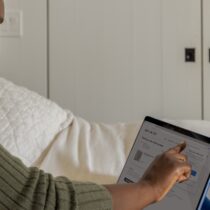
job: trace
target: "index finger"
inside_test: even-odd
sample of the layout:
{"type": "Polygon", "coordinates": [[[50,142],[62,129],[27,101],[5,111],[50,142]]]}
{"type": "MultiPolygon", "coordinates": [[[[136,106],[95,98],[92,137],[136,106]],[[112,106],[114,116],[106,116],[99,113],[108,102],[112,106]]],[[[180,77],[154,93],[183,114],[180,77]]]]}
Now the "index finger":
{"type": "Polygon", "coordinates": [[[186,142],[182,142],[184,143],[179,144],[176,146],[168,150],[168,152],[175,153],[179,153],[183,151],[186,147],[186,142]]]}

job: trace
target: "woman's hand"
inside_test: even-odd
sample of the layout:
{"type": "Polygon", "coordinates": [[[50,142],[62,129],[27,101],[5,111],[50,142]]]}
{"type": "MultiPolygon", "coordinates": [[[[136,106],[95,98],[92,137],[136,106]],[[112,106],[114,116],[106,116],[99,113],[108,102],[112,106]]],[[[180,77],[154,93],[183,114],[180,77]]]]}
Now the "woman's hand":
{"type": "Polygon", "coordinates": [[[144,184],[150,186],[153,196],[154,202],[161,200],[170,190],[174,185],[174,184],[178,182],[182,182],[186,180],[190,177],[191,173],[191,167],[189,163],[186,155],[180,153],[185,149],[187,143],[182,143],[173,148],[172,148],[160,155],[156,157],[139,182],[140,185],[144,184]]]}
{"type": "Polygon", "coordinates": [[[112,196],[114,210],[139,210],[144,208],[150,204],[158,201],[162,199],[169,191],[173,187],[176,182],[181,182],[186,180],[190,177],[191,171],[191,167],[188,162],[187,157],[181,153],[186,146],[186,142],[175,147],[170,149],[162,154],[156,157],[144,174],[138,183],[126,184],[122,184],[108,185],[104,186],[108,189],[112,196]]]}

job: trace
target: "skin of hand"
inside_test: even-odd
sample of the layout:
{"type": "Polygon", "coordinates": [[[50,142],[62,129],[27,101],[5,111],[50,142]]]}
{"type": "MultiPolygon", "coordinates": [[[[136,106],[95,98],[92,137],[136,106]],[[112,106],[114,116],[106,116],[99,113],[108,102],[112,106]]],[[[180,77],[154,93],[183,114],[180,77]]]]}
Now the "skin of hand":
{"type": "Polygon", "coordinates": [[[179,183],[189,179],[189,178],[191,174],[191,167],[189,163],[188,164],[188,159],[186,155],[180,153],[185,149],[187,143],[182,143],[173,148],[172,148],[160,155],[156,157],[141,179],[140,182],[145,182],[149,184],[153,189],[155,201],[160,201],[170,190],[174,185],[175,183],[179,182],[179,183]]]}
{"type": "Polygon", "coordinates": [[[4,18],[4,4],[3,0],[0,0],[0,24],[3,22],[4,18]]]}
{"type": "Polygon", "coordinates": [[[191,167],[186,156],[180,153],[186,148],[186,143],[182,143],[173,148],[172,148],[158,156],[154,160],[148,168],[138,183],[132,184],[125,184],[107,185],[105,186],[112,195],[113,207],[114,210],[139,210],[144,208],[150,204],[157,202],[164,198],[167,193],[171,190],[175,183],[183,182],[189,178],[191,174],[191,167]]]}

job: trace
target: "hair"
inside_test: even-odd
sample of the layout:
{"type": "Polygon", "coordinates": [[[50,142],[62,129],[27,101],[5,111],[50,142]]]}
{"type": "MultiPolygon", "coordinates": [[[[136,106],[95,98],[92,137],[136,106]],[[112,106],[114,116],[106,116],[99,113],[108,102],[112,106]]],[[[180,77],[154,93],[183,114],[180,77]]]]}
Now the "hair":
{"type": "Polygon", "coordinates": [[[2,0],[0,0],[0,5],[1,5],[0,9],[0,13],[2,17],[0,17],[0,25],[4,20],[4,1],[2,0]]]}

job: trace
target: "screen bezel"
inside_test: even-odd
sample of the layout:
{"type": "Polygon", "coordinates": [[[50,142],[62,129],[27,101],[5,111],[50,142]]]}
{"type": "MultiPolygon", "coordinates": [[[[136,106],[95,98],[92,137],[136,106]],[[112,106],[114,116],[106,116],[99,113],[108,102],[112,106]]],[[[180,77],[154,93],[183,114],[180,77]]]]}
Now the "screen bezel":
{"type": "MultiPolygon", "coordinates": [[[[143,124],[145,120],[146,121],[150,122],[165,128],[175,131],[179,133],[190,137],[198,140],[204,141],[206,143],[210,144],[210,137],[205,136],[203,135],[190,130],[185,129],[181,127],[179,127],[175,125],[171,124],[167,122],[156,119],[149,116],[146,116],[142,124],[143,124]]],[[[137,138],[139,134],[138,132],[137,136],[137,138]]],[[[140,132],[141,128],[139,131],[140,132]]]]}

